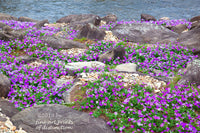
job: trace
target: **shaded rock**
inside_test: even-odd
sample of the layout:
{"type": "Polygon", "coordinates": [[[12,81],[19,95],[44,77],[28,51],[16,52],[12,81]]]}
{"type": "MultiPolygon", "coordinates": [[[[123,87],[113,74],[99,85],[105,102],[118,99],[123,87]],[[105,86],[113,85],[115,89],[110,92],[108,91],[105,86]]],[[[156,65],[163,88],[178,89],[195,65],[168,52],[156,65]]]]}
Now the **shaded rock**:
{"type": "Polygon", "coordinates": [[[4,13],[0,13],[0,20],[14,20],[16,21],[19,20],[15,17],[4,13]]]}
{"type": "Polygon", "coordinates": [[[192,22],[190,30],[196,28],[200,28],[200,21],[196,21],[192,22]]]}
{"type": "Polygon", "coordinates": [[[38,20],[34,20],[34,19],[22,16],[18,18],[18,21],[25,22],[38,22],[38,20]]]}
{"type": "Polygon", "coordinates": [[[42,36],[44,37],[40,37],[40,40],[44,43],[46,43],[51,47],[55,49],[59,49],[60,48],[64,49],[79,48],[83,48],[87,47],[83,44],[72,40],[65,39],[60,37],[50,36],[42,36]]]}
{"type": "Polygon", "coordinates": [[[121,39],[126,38],[127,41],[138,43],[146,43],[151,44],[159,42],[162,43],[169,43],[177,40],[178,34],[174,32],[173,32],[166,28],[160,25],[151,24],[147,23],[134,23],[132,24],[123,24],[115,26],[112,30],[113,34],[119,38],[121,39]]]}
{"type": "Polygon", "coordinates": [[[196,16],[190,19],[190,22],[200,21],[200,15],[198,16],[196,16]]]}
{"type": "Polygon", "coordinates": [[[15,114],[19,112],[20,111],[16,109],[14,105],[14,104],[11,103],[7,100],[0,98],[0,104],[1,112],[7,116],[10,117],[14,116],[15,114]]]}
{"type": "Polygon", "coordinates": [[[49,24],[49,21],[46,19],[38,22],[34,25],[32,26],[35,27],[38,29],[42,28],[42,26],[43,28],[45,24],[49,24]]]}
{"type": "Polygon", "coordinates": [[[184,24],[180,24],[178,25],[177,25],[171,28],[171,30],[179,34],[186,30],[187,28],[188,27],[184,24]]]}
{"type": "Polygon", "coordinates": [[[94,118],[90,116],[87,113],[78,111],[68,107],[60,105],[54,104],[50,104],[48,105],[37,105],[33,107],[29,108],[26,109],[18,113],[11,118],[11,120],[17,127],[21,127],[26,131],[29,133],[64,133],[68,132],[73,133],[113,133],[112,129],[108,126],[104,120],[100,118],[94,118]]]}
{"type": "Polygon", "coordinates": [[[0,74],[0,97],[7,97],[8,94],[10,90],[11,85],[10,81],[7,76],[1,73],[0,74]]]}
{"type": "Polygon", "coordinates": [[[7,26],[5,23],[0,22],[0,28],[4,28],[2,27],[7,26]]]}
{"type": "Polygon", "coordinates": [[[125,64],[121,64],[116,66],[118,67],[114,68],[119,71],[128,72],[136,72],[136,69],[137,65],[133,63],[127,63],[125,64]]]}
{"type": "Polygon", "coordinates": [[[117,20],[117,16],[112,14],[110,14],[106,15],[106,16],[101,18],[101,20],[105,21],[107,25],[108,24],[111,22],[116,22],[117,20]]]}
{"type": "Polygon", "coordinates": [[[71,25],[75,25],[80,24],[84,25],[88,23],[92,23],[93,25],[97,26],[99,25],[101,20],[99,16],[92,14],[82,14],[78,15],[71,15],[63,17],[56,21],[56,23],[70,23],[71,25]]]}
{"type": "Polygon", "coordinates": [[[87,24],[84,26],[79,30],[78,35],[78,36],[76,37],[81,38],[85,37],[92,40],[103,40],[106,34],[104,30],[102,29],[97,28],[96,26],[90,23],[88,24],[87,24]]]}
{"type": "Polygon", "coordinates": [[[196,86],[200,85],[200,79],[199,81],[200,77],[200,60],[196,59],[195,60],[188,64],[187,65],[186,71],[183,76],[184,77],[177,82],[180,84],[181,84],[185,85],[189,83],[194,84],[198,85],[196,86]]]}
{"type": "Polygon", "coordinates": [[[156,21],[156,18],[154,16],[147,14],[141,14],[141,21],[156,21]]]}
{"type": "Polygon", "coordinates": [[[100,55],[99,56],[98,61],[102,62],[116,59],[118,56],[120,59],[124,59],[125,53],[125,48],[123,47],[116,47],[118,48],[114,48],[100,55]]]}
{"type": "Polygon", "coordinates": [[[0,31],[0,40],[9,41],[9,40],[13,40],[17,38],[20,40],[22,40],[24,38],[25,32],[24,31],[26,30],[21,29],[23,30],[14,30],[8,26],[4,26],[3,29],[3,31],[0,31]]]}
{"type": "MultiPolygon", "coordinates": [[[[35,57],[24,56],[20,56],[16,58],[17,61],[18,59],[19,63],[24,64],[28,64],[36,61],[41,62],[44,64],[45,62],[35,57]]],[[[18,63],[17,62],[17,64],[18,64],[18,63]]]]}
{"type": "Polygon", "coordinates": [[[191,50],[196,49],[192,52],[195,54],[200,54],[200,28],[195,28],[193,29],[188,31],[180,34],[178,41],[179,42],[185,46],[190,50],[193,51],[191,50]]]}

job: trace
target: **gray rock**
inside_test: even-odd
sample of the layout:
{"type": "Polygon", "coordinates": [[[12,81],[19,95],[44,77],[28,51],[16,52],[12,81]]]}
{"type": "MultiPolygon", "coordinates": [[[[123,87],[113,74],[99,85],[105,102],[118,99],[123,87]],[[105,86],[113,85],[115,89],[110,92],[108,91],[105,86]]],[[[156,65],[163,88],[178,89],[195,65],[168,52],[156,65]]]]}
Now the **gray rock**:
{"type": "Polygon", "coordinates": [[[171,30],[179,34],[183,32],[183,31],[187,29],[187,26],[184,24],[181,24],[177,25],[171,28],[171,30]]]}
{"type": "Polygon", "coordinates": [[[7,97],[8,94],[10,90],[11,85],[10,81],[6,75],[0,73],[0,97],[7,97]]]}
{"type": "Polygon", "coordinates": [[[190,22],[200,21],[200,15],[198,16],[196,16],[190,19],[190,22]]]}
{"type": "Polygon", "coordinates": [[[123,64],[117,65],[115,69],[119,71],[128,72],[136,72],[136,69],[137,65],[133,63],[127,63],[123,64]]]}
{"type": "Polygon", "coordinates": [[[95,67],[100,68],[105,67],[105,64],[101,62],[95,61],[91,61],[87,62],[79,62],[67,63],[69,64],[65,65],[65,68],[71,69],[75,70],[85,68],[83,67],[92,68],[97,68],[95,67]]]}
{"type": "Polygon", "coordinates": [[[48,105],[37,105],[33,107],[29,108],[26,109],[18,113],[11,118],[11,120],[15,126],[19,127],[20,128],[21,127],[26,131],[29,133],[68,133],[66,132],[75,133],[113,133],[112,129],[108,126],[104,120],[100,118],[94,118],[90,116],[87,113],[74,110],[71,108],[65,106],[54,104],[50,104],[48,105]]]}
{"type": "Polygon", "coordinates": [[[100,55],[99,56],[98,61],[102,62],[110,60],[113,60],[117,58],[118,56],[120,59],[124,59],[125,53],[125,48],[123,47],[116,47],[118,48],[114,48],[100,55]]]}
{"type": "Polygon", "coordinates": [[[141,14],[141,21],[156,21],[156,18],[154,16],[147,14],[141,14]]]}
{"type": "Polygon", "coordinates": [[[80,29],[78,33],[78,37],[77,35],[78,38],[83,38],[83,37],[93,40],[103,40],[106,34],[104,30],[102,29],[97,28],[96,26],[90,23],[85,25],[81,28],[80,29]]]}
{"type": "Polygon", "coordinates": [[[181,84],[185,85],[189,83],[194,84],[198,85],[196,86],[200,85],[200,79],[199,81],[200,77],[200,60],[196,59],[191,62],[192,63],[187,64],[186,72],[184,73],[183,78],[178,81],[179,84],[181,84]]]}
{"type": "Polygon", "coordinates": [[[178,41],[184,46],[185,46],[190,50],[195,49],[193,53],[196,54],[200,54],[200,28],[195,28],[193,29],[188,31],[180,34],[178,41]]]}
{"type": "Polygon", "coordinates": [[[192,22],[190,30],[194,29],[195,28],[200,28],[200,21],[195,21],[193,22],[192,22]]]}
{"type": "Polygon", "coordinates": [[[14,20],[16,21],[19,20],[15,17],[4,13],[0,13],[0,20],[14,20]]]}
{"type": "Polygon", "coordinates": [[[49,24],[49,21],[46,19],[38,22],[34,25],[32,26],[35,27],[38,29],[42,28],[42,26],[43,28],[46,23],[49,24]]]}
{"type": "Polygon", "coordinates": [[[71,25],[75,25],[79,24],[84,25],[90,23],[95,24],[93,25],[97,26],[99,25],[101,20],[99,16],[92,14],[82,14],[78,15],[71,15],[63,17],[56,21],[56,23],[69,23],[71,25]]]}
{"type": "Polygon", "coordinates": [[[14,105],[14,104],[11,103],[7,100],[0,98],[0,104],[1,112],[7,116],[10,117],[14,116],[15,114],[19,112],[20,111],[16,109],[14,105]]]}
{"type": "Polygon", "coordinates": [[[11,40],[17,39],[17,38],[21,40],[24,38],[25,32],[23,31],[26,31],[22,29],[20,30],[14,30],[8,26],[4,26],[2,31],[0,31],[0,40],[8,41],[11,40]]]}
{"type": "Polygon", "coordinates": [[[126,38],[127,41],[138,43],[146,43],[153,44],[158,42],[163,43],[169,43],[177,40],[178,34],[174,32],[173,32],[166,28],[160,25],[153,24],[147,23],[134,23],[132,24],[123,24],[115,26],[112,30],[113,34],[119,38],[121,39],[126,38]]]}
{"type": "Polygon", "coordinates": [[[106,22],[106,24],[109,24],[111,22],[116,22],[117,20],[117,16],[112,14],[110,14],[106,15],[106,16],[101,18],[101,20],[106,22]]]}
{"type": "Polygon", "coordinates": [[[38,20],[34,20],[34,19],[22,16],[18,18],[18,21],[25,22],[38,22],[38,20]]]}
{"type": "Polygon", "coordinates": [[[44,36],[40,37],[40,40],[44,42],[42,43],[46,43],[50,45],[49,46],[55,49],[59,49],[60,48],[64,49],[79,48],[83,48],[87,47],[83,44],[72,40],[61,38],[63,37],[48,36],[44,36]]]}
{"type": "Polygon", "coordinates": [[[0,28],[1,30],[4,26],[8,26],[4,23],[0,22],[0,28]]]}

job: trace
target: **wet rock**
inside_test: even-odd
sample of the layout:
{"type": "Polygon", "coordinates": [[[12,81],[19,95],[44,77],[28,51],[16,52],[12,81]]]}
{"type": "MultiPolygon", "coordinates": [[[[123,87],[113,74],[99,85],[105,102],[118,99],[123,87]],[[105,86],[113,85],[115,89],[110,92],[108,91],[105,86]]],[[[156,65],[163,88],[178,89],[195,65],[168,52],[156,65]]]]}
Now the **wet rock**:
{"type": "Polygon", "coordinates": [[[0,13],[0,20],[14,20],[16,21],[19,20],[15,17],[4,13],[0,13]]]}
{"type": "Polygon", "coordinates": [[[7,97],[8,94],[10,90],[11,85],[10,81],[7,76],[1,73],[0,74],[0,97],[7,97]]]}
{"type": "Polygon", "coordinates": [[[196,16],[190,19],[190,22],[200,21],[200,15],[198,16],[196,16]]]}
{"type": "Polygon", "coordinates": [[[51,104],[47,105],[37,105],[33,107],[29,108],[26,109],[18,113],[11,118],[12,123],[18,127],[22,127],[23,129],[29,133],[64,133],[68,132],[73,133],[98,133],[96,132],[103,133],[113,133],[112,129],[106,123],[103,119],[99,118],[95,118],[84,112],[81,112],[65,106],[55,104],[51,104]]]}
{"type": "Polygon", "coordinates": [[[45,24],[49,24],[49,22],[46,18],[45,20],[40,21],[36,23],[33,27],[37,27],[35,28],[39,29],[45,26],[45,24]]]}
{"type": "Polygon", "coordinates": [[[189,83],[194,84],[198,85],[196,86],[200,85],[200,79],[199,81],[200,77],[200,61],[199,59],[195,59],[195,60],[188,64],[187,65],[186,71],[183,76],[182,79],[179,80],[178,83],[181,84],[185,85],[189,83]]]}
{"type": "Polygon", "coordinates": [[[185,46],[190,50],[193,51],[191,50],[196,49],[192,52],[195,54],[200,54],[200,28],[195,28],[193,29],[188,31],[180,34],[179,39],[178,37],[178,42],[179,42],[185,46]]]}
{"type": "Polygon", "coordinates": [[[106,16],[101,18],[101,20],[106,22],[106,24],[109,24],[111,22],[112,23],[117,21],[117,16],[112,14],[110,14],[106,15],[106,16]]]}
{"type": "Polygon", "coordinates": [[[25,22],[38,22],[38,20],[34,20],[34,19],[22,16],[18,18],[18,21],[25,22]]]}
{"type": "Polygon", "coordinates": [[[188,27],[184,24],[180,24],[178,25],[177,25],[171,28],[171,30],[179,34],[186,30],[187,28],[188,27]]]}
{"type": "Polygon", "coordinates": [[[119,38],[120,39],[126,38],[127,41],[131,42],[140,43],[144,43],[153,44],[158,42],[163,43],[169,43],[177,40],[178,34],[174,32],[173,32],[166,28],[160,25],[151,24],[147,23],[134,23],[132,24],[124,24],[116,25],[112,30],[113,34],[119,38]]]}
{"type": "Polygon", "coordinates": [[[92,14],[83,14],[79,15],[71,15],[63,17],[56,21],[56,23],[69,23],[71,25],[75,25],[79,24],[84,25],[90,23],[91,23],[96,26],[97,26],[99,25],[101,20],[99,16],[92,14]]]}
{"type": "Polygon", "coordinates": [[[6,116],[11,117],[17,113],[20,111],[16,109],[14,105],[14,104],[11,103],[7,100],[0,98],[0,104],[1,112],[6,115],[6,116]]]}
{"type": "Polygon", "coordinates": [[[118,56],[120,59],[124,59],[125,53],[125,48],[123,47],[116,47],[118,48],[114,48],[100,55],[99,56],[98,61],[102,62],[116,59],[118,56]]]}
{"type": "Polygon", "coordinates": [[[136,69],[137,65],[133,63],[127,63],[123,64],[117,65],[115,69],[119,71],[128,72],[136,72],[136,69]]]}
{"type": "Polygon", "coordinates": [[[141,21],[156,21],[156,18],[154,16],[147,14],[141,14],[141,21]]]}
{"type": "Polygon", "coordinates": [[[79,30],[78,35],[77,37],[79,38],[83,38],[83,37],[93,40],[103,40],[106,34],[104,30],[102,29],[97,28],[96,26],[90,23],[88,24],[87,24],[84,26],[79,30]]]}
{"type": "Polygon", "coordinates": [[[61,37],[49,36],[42,36],[44,37],[40,37],[40,40],[44,43],[46,43],[51,47],[55,49],[61,49],[59,48],[64,49],[79,48],[83,48],[87,47],[83,44],[76,41],[71,40],[62,38],[61,37]]]}

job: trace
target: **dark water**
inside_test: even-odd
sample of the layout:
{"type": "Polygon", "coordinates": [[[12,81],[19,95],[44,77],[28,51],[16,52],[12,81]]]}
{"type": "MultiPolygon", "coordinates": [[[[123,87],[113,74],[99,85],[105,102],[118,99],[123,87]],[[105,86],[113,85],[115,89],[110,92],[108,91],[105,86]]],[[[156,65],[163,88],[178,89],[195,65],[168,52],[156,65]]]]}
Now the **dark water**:
{"type": "Polygon", "coordinates": [[[100,16],[104,16],[109,13],[112,13],[118,16],[118,20],[133,20],[131,19],[140,20],[140,13],[145,13],[150,14],[154,16],[158,19],[165,16],[170,17],[170,19],[188,19],[194,16],[200,15],[200,0],[0,0],[0,12],[9,14],[17,17],[24,16],[39,20],[47,19],[51,22],[54,22],[60,18],[72,14],[85,14],[90,13],[95,14],[100,16]]]}

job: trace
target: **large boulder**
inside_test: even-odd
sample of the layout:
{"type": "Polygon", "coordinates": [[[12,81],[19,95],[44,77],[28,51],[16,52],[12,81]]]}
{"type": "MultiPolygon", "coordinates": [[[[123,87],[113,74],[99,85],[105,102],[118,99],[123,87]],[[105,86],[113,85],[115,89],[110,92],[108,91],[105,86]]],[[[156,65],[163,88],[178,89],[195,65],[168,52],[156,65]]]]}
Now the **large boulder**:
{"type": "Polygon", "coordinates": [[[185,72],[182,78],[182,79],[179,80],[178,83],[181,84],[185,85],[189,83],[194,84],[198,85],[196,86],[200,85],[200,61],[199,59],[195,59],[195,60],[188,64],[187,63],[187,67],[185,72]]]}
{"type": "Polygon", "coordinates": [[[43,36],[39,38],[41,39],[40,40],[44,43],[46,43],[51,47],[55,49],[61,49],[59,48],[64,49],[79,48],[83,48],[87,47],[83,44],[76,41],[71,40],[62,38],[61,37],[49,36],[43,36]]]}
{"type": "Polygon", "coordinates": [[[190,19],[190,22],[200,21],[200,15],[198,16],[196,16],[190,19]]]}
{"type": "Polygon", "coordinates": [[[112,14],[110,14],[106,15],[106,16],[101,18],[101,20],[106,22],[106,24],[110,24],[108,23],[112,22],[110,23],[115,22],[117,21],[117,16],[112,14]]]}
{"type": "Polygon", "coordinates": [[[0,31],[0,40],[8,41],[11,40],[17,39],[17,38],[21,40],[24,38],[25,32],[23,31],[26,31],[22,29],[18,30],[14,30],[8,26],[4,26],[2,31],[0,31]]]}
{"type": "Polygon", "coordinates": [[[11,86],[10,80],[9,80],[7,76],[1,73],[0,74],[0,97],[7,97],[8,93],[9,93],[11,86]]]}
{"type": "Polygon", "coordinates": [[[19,20],[15,17],[4,13],[0,13],[0,20],[14,20],[16,21],[19,20]]]}
{"type": "Polygon", "coordinates": [[[187,26],[184,24],[179,24],[177,25],[172,27],[171,30],[179,34],[186,30],[187,30],[187,26]]]}
{"type": "Polygon", "coordinates": [[[163,43],[169,43],[177,40],[178,34],[160,25],[153,24],[147,23],[134,23],[132,24],[119,24],[115,26],[112,30],[112,31],[114,35],[121,39],[126,38],[127,41],[131,42],[140,43],[144,43],[153,44],[158,42],[163,43]]]}
{"type": "Polygon", "coordinates": [[[91,23],[95,25],[96,26],[98,26],[100,24],[101,18],[99,16],[92,14],[81,14],[79,15],[71,15],[63,17],[56,21],[56,23],[68,23],[72,25],[82,24],[83,25],[88,24],[86,23],[91,23]]]}
{"type": "Polygon", "coordinates": [[[0,98],[0,108],[2,113],[9,117],[11,117],[15,115],[15,114],[19,112],[20,111],[15,108],[14,104],[12,104],[12,103],[5,99],[0,98]]]}
{"type": "Polygon", "coordinates": [[[190,50],[196,49],[192,52],[195,54],[200,54],[200,28],[195,28],[193,29],[188,31],[180,34],[179,38],[178,39],[179,42],[184,46],[185,46],[190,50]]]}
{"type": "Polygon", "coordinates": [[[50,104],[48,105],[37,105],[33,107],[29,108],[27,108],[24,110],[18,113],[11,118],[11,120],[17,127],[22,128],[29,133],[68,133],[66,132],[75,133],[114,133],[112,130],[106,123],[103,119],[99,118],[95,118],[84,112],[81,112],[65,106],[54,104],[50,104]]]}
{"type": "Polygon", "coordinates": [[[190,30],[194,29],[195,28],[200,28],[200,21],[195,21],[193,22],[192,22],[190,30]]]}
{"type": "Polygon", "coordinates": [[[97,28],[96,26],[90,23],[89,23],[85,25],[79,30],[78,35],[77,37],[79,38],[83,38],[83,37],[93,40],[103,40],[106,34],[104,30],[102,29],[97,28]]]}
{"type": "Polygon", "coordinates": [[[141,14],[141,21],[156,21],[156,18],[154,16],[147,14],[141,14]]]}
{"type": "Polygon", "coordinates": [[[0,22],[0,29],[1,29],[5,26],[9,26],[4,23],[0,22]]]}
{"type": "Polygon", "coordinates": [[[38,20],[34,20],[34,19],[22,16],[18,18],[18,21],[25,22],[38,22],[38,20]]]}
{"type": "Polygon", "coordinates": [[[45,26],[45,24],[49,24],[49,21],[46,19],[38,22],[34,25],[32,26],[35,27],[38,29],[39,29],[45,26]]]}
{"type": "Polygon", "coordinates": [[[98,61],[103,62],[107,61],[114,60],[118,57],[121,59],[124,59],[125,53],[125,48],[123,47],[116,47],[118,48],[114,48],[100,55],[99,54],[98,61]]]}

